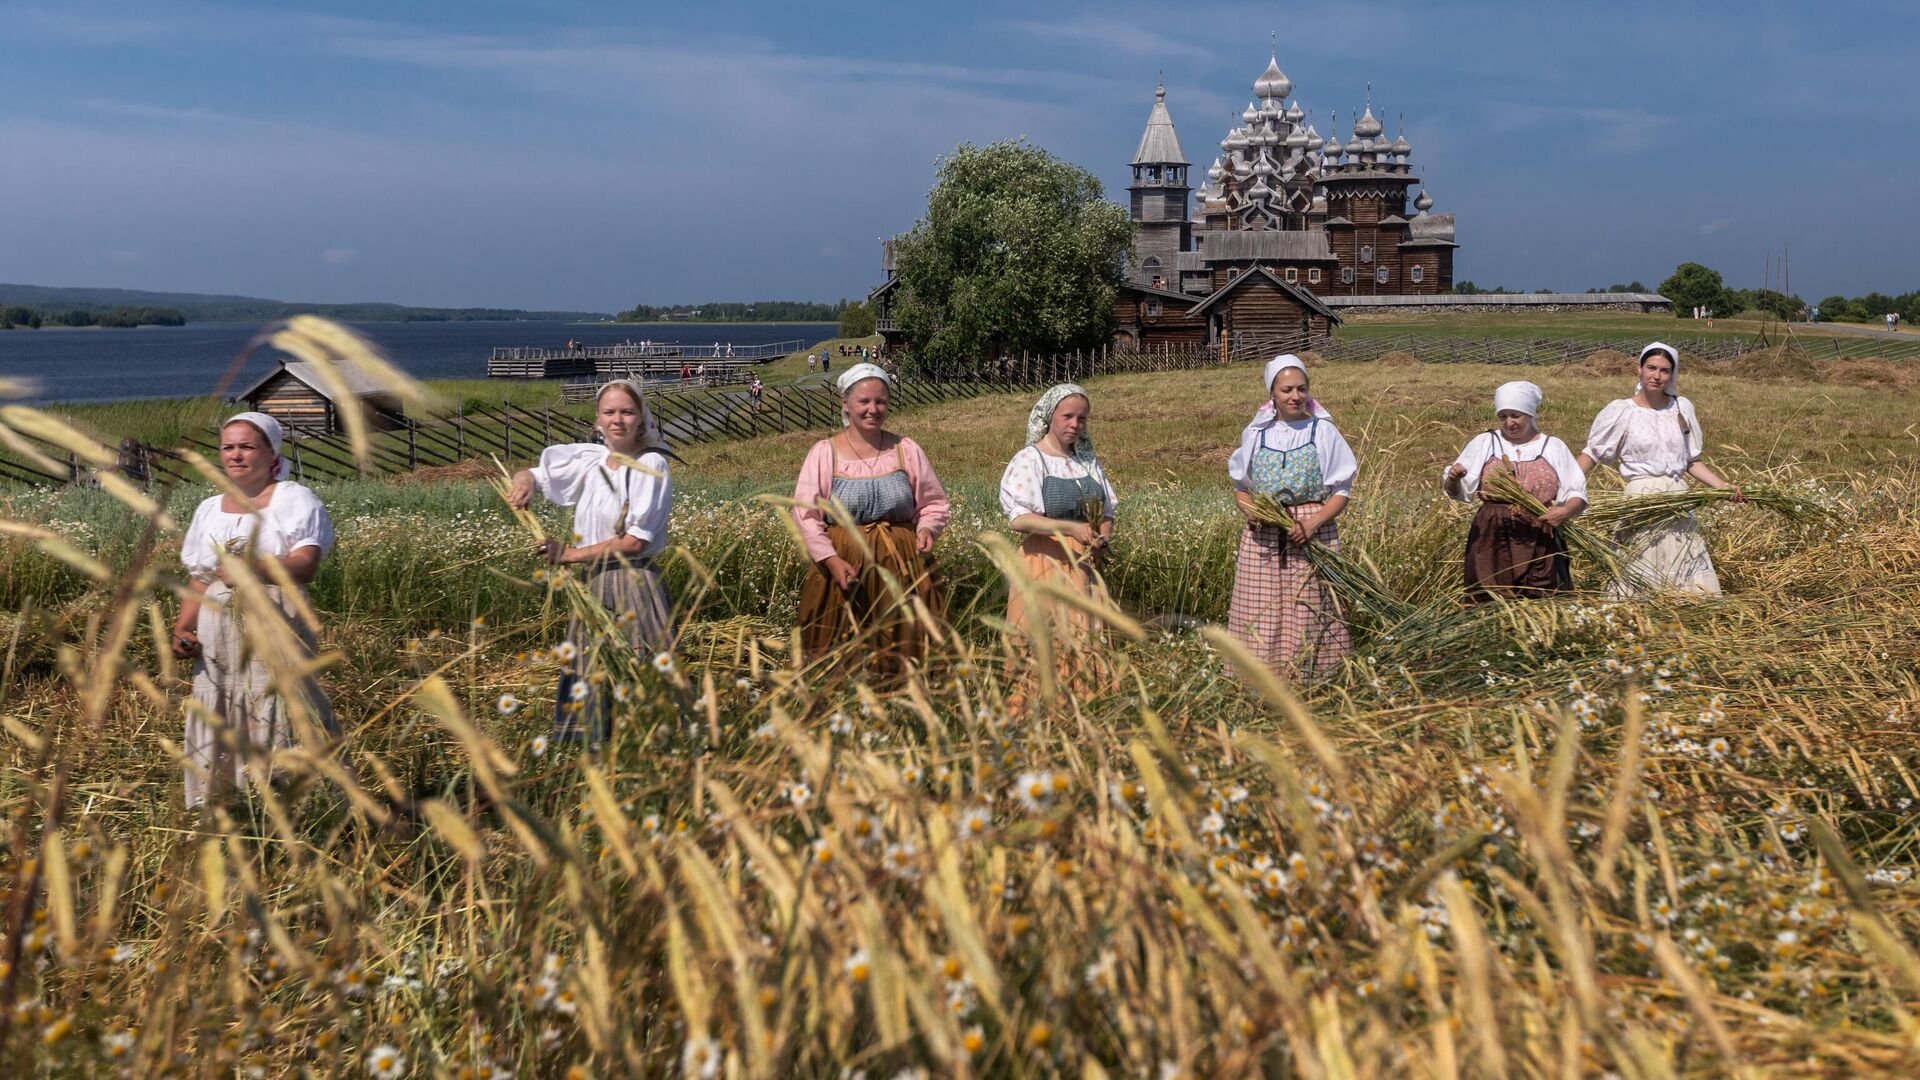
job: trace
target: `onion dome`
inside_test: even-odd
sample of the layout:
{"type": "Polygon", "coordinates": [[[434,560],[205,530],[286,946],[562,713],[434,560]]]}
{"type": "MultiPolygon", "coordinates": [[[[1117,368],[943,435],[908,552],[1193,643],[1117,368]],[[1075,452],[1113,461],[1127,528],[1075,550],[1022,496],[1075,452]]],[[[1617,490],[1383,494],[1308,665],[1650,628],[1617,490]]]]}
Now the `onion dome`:
{"type": "Polygon", "coordinates": [[[1305,113],[1296,100],[1287,108],[1286,117],[1292,123],[1297,124],[1305,119],[1305,113]]]}
{"type": "Polygon", "coordinates": [[[1292,147],[1306,147],[1309,141],[1305,129],[1295,126],[1285,139],[1285,145],[1292,147]]]}
{"type": "Polygon", "coordinates": [[[1308,151],[1318,151],[1326,144],[1313,125],[1309,124],[1306,130],[1307,146],[1308,151]]]}
{"type": "Polygon", "coordinates": [[[1222,146],[1230,151],[1243,151],[1249,146],[1249,138],[1243,129],[1236,128],[1231,131],[1222,146]]]}
{"type": "Polygon", "coordinates": [[[1354,133],[1364,137],[1374,137],[1383,134],[1383,125],[1373,116],[1369,105],[1364,114],[1355,124],[1354,133]]]}
{"type": "Polygon", "coordinates": [[[1360,148],[1361,154],[1369,156],[1375,154],[1375,143],[1371,138],[1361,139],[1360,148]]]}
{"type": "Polygon", "coordinates": [[[1404,156],[1410,154],[1411,147],[1402,133],[1391,146],[1391,151],[1395,154],[1404,156]]]}
{"type": "Polygon", "coordinates": [[[1251,126],[1258,120],[1261,114],[1260,110],[1255,103],[1249,102],[1246,108],[1241,115],[1242,122],[1247,125],[1251,126]]]}
{"type": "Polygon", "coordinates": [[[1350,137],[1345,146],[1345,153],[1349,156],[1356,156],[1362,152],[1362,144],[1356,133],[1350,133],[1350,137]]]}
{"type": "Polygon", "coordinates": [[[1253,88],[1256,95],[1262,98],[1276,98],[1284,100],[1291,92],[1292,84],[1288,77],[1277,67],[1277,55],[1270,57],[1269,64],[1260,76],[1254,81],[1253,88]]]}
{"type": "Polygon", "coordinates": [[[1266,184],[1265,178],[1257,178],[1246,194],[1249,202],[1265,202],[1272,196],[1272,189],[1266,184]]]}
{"type": "Polygon", "coordinates": [[[1415,209],[1424,214],[1434,205],[1434,200],[1427,194],[1423,187],[1414,202],[1415,209]]]}
{"type": "Polygon", "coordinates": [[[1221,179],[1224,173],[1221,163],[1220,158],[1216,157],[1208,169],[1206,175],[1210,181],[1217,182],[1221,179]]]}

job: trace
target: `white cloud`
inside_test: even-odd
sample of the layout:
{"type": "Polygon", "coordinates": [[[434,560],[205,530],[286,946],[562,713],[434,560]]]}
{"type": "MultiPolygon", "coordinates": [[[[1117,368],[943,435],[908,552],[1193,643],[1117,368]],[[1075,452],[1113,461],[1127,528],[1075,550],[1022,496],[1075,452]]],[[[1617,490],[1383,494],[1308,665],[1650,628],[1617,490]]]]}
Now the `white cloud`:
{"type": "Polygon", "coordinates": [[[1552,128],[1574,132],[1595,152],[1605,154],[1636,154],[1650,149],[1661,140],[1665,132],[1677,123],[1677,118],[1641,109],[1546,105],[1495,102],[1488,107],[1488,125],[1497,132],[1510,132],[1542,128],[1552,128]]]}
{"type": "Polygon", "coordinates": [[[1726,219],[1716,219],[1699,226],[1699,235],[1706,236],[1725,230],[1730,227],[1732,223],[1726,219]]]}
{"type": "Polygon", "coordinates": [[[344,248],[330,248],[324,250],[321,254],[322,261],[329,265],[341,266],[353,263],[358,257],[358,249],[344,248]]]}

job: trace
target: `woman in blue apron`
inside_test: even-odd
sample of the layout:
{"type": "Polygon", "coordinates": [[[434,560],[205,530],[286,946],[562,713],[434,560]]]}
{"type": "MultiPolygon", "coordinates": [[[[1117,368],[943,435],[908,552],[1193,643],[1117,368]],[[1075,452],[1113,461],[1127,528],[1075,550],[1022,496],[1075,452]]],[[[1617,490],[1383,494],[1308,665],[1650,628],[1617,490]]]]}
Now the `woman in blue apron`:
{"type": "Polygon", "coordinates": [[[928,558],[949,514],[949,501],[923,450],[911,439],[885,430],[893,378],[875,364],[855,364],[838,379],[845,430],[812,446],[796,483],[794,517],[813,568],[803,584],[799,607],[803,651],[812,660],[854,641],[880,674],[896,675],[925,658],[929,620],[944,620],[944,592],[928,558]],[[827,512],[830,502],[840,503],[851,523],[827,512]]]}
{"type": "MultiPolygon", "coordinates": [[[[1000,503],[1012,530],[1025,535],[1019,552],[1025,573],[1033,584],[1049,583],[1106,603],[1099,567],[1113,529],[1116,497],[1090,439],[1090,400],[1084,388],[1067,382],[1053,387],[1036,402],[1027,421],[1027,445],[1010,460],[1000,483],[1000,503]]],[[[1081,694],[1097,692],[1107,670],[1098,621],[1084,611],[1063,603],[1034,605],[1028,589],[1016,586],[1010,592],[1006,619],[1020,637],[1030,636],[1044,621],[1059,685],[1081,694]]],[[[1026,678],[1014,692],[1014,707],[1024,706],[1032,678],[1026,678]]]]}
{"type": "Polygon", "coordinates": [[[1358,468],[1354,455],[1327,412],[1308,394],[1309,379],[1302,360],[1287,353],[1267,363],[1264,375],[1271,399],[1247,426],[1228,466],[1238,508],[1250,518],[1240,541],[1228,628],[1257,657],[1278,672],[1323,675],[1338,667],[1351,648],[1350,634],[1329,587],[1310,564],[1304,546],[1310,539],[1338,548],[1337,516],[1346,508],[1358,468]],[[1294,519],[1291,528],[1254,521],[1254,493],[1269,494],[1294,519]]]}

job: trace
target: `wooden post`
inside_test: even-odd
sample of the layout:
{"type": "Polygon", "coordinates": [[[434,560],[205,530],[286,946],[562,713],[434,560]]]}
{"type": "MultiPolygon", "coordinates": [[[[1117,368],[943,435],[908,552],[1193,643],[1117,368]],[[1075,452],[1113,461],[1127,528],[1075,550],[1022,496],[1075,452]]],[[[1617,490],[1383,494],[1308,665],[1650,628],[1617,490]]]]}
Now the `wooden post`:
{"type": "Polygon", "coordinates": [[[466,434],[465,430],[462,403],[456,400],[456,409],[455,422],[459,454],[463,459],[466,455],[466,434]]]}
{"type": "Polygon", "coordinates": [[[547,445],[553,445],[551,426],[551,407],[549,406],[543,409],[543,436],[544,440],[547,445]]]}
{"type": "Polygon", "coordinates": [[[418,467],[416,427],[414,422],[410,418],[407,422],[408,444],[408,462],[410,470],[418,467]]]}
{"type": "Polygon", "coordinates": [[[513,425],[507,402],[503,400],[502,418],[503,422],[503,445],[504,451],[503,456],[506,461],[510,462],[512,458],[512,431],[513,425]]]}

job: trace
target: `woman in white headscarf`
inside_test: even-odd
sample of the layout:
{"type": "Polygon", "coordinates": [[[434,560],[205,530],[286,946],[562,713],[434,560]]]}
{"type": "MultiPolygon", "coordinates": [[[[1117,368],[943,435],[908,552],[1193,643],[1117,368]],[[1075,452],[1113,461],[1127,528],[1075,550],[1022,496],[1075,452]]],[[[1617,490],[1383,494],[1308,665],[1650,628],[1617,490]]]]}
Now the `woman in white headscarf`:
{"type": "MultiPolygon", "coordinates": [[[[1000,484],[1000,503],[1013,531],[1023,534],[1020,556],[1026,576],[1035,584],[1049,583],[1104,602],[1106,592],[1097,567],[1111,536],[1117,499],[1091,443],[1089,396],[1082,386],[1064,382],[1049,389],[1033,406],[1027,422],[1025,446],[1008,462],[1000,484]]],[[[1099,646],[1100,623],[1084,611],[1061,602],[1032,606],[1027,590],[1016,586],[1010,591],[1007,618],[1020,637],[1030,637],[1044,620],[1059,684],[1083,693],[1095,692],[1104,681],[1105,653],[1099,646]]],[[[1029,679],[1016,689],[1013,703],[1017,709],[1026,701],[1029,679]]],[[[1031,647],[1018,650],[1030,657],[1031,647]]]]}
{"type": "MultiPolygon", "coordinates": [[[[1610,402],[1594,419],[1585,448],[1578,457],[1579,466],[1588,472],[1597,463],[1618,466],[1628,496],[1686,489],[1689,476],[1713,488],[1731,488],[1738,502],[1743,496],[1701,459],[1705,439],[1692,401],[1677,394],[1678,356],[1673,346],[1654,341],[1640,351],[1639,382],[1632,396],[1610,402]]],[[[1707,548],[1692,514],[1620,538],[1630,547],[1635,581],[1614,588],[1673,589],[1719,596],[1721,589],[1707,548]]]]}
{"type": "MultiPolygon", "coordinates": [[[[637,383],[616,378],[601,387],[596,398],[595,425],[605,442],[555,445],[543,450],[538,465],[515,474],[506,497],[510,505],[525,510],[536,492],[558,505],[574,507],[572,542],[548,539],[535,547],[535,554],[553,564],[582,566],[585,586],[625,633],[620,646],[645,656],[667,650],[671,641],[671,600],[655,562],[667,547],[672,491],[668,448],[637,383]]],[[[611,734],[611,715],[605,696],[594,691],[605,667],[578,611],[569,617],[568,636],[576,654],[563,678],[555,731],[560,739],[598,744],[611,734]]]]}
{"type": "Polygon", "coordinates": [[[320,743],[336,730],[329,703],[312,675],[299,677],[291,693],[275,693],[274,681],[307,668],[315,649],[315,628],[307,619],[305,597],[288,595],[271,563],[300,591],[311,582],[334,542],[333,526],[324,506],[312,490],[284,478],[283,431],[277,419],[259,412],[243,412],[228,419],[219,430],[219,461],[226,476],[244,499],[221,493],[199,503],[182,542],[181,559],[190,576],[190,593],[174,623],[171,651],[176,658],[193,661],[193,705],[188,710],[185,735],[185,803],[191,808],[248,782],[265,782],[271,768],[261,759],[298,741],[320,743]],[[232,585],[249,574],[264,585],[259,594],[236,599],[232,585]]]}
{"type": "Polygon", "coordinates": [[[1464,555],[1464,585],[1469,602],[1480,603],[1498,595],[1510,597],[1542,597],[1571,588],[1569,560],[1556,528],[1586,508],[1586,475],[1564,441],[1540,432],[1536,418],[1544,395],[1531,381],[1513,381],[1501,385],[1493,395],[1497,426],[1473,438],[1443,474],[1443,490],[1454,499],[1471,503],[1478,494],[1481,502],[1469,532],[1464,555]],[[1497,473],[1506,473],[1550,509],[1537,519],[1485,490],[1484,482],[1497,473]]]}
{"type": "Polygon", "coordinates": [[[880,673],[896,676],[924,656],[928,640],[923,618],[944,619],[945,593],[928,557],[949,517],[950,503],[925,453],[913,439],[886,430],[893,377],[873,363],[859,363],[844,371],[837,381],[842,403],[843,430],[812,445],[795,484],[793,517],[813,568],[803,584],[799,607],[803,649],[808,659],[820,657],[855,639],[880,673]],[[846,516],[827,512],[834,502],[846,516]]]}
{"type": "Polygon", "coordinates": [[[1310,539],[1338,548],[1337,516],[1346,508],[1357,472],[1357,460],[1328,413],[1309,393],[1309,377],[1302,360],[1287,353],[1268,362],[1263,375],[1269,398],[1246,428],[1227,466],[1237,505],[1250,519],[1240,541],[1228,629],[1269,666],[1279,671],[1324,675],[1338,667],[1351,648],[1351,636],[1330,588],[1313,568],[1303,547],[1310,539]],[[1291,528],[1256,521],[1253,497],[1256,493],[1268,495],[1294,519],[1291,528]]]}

